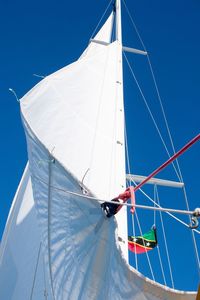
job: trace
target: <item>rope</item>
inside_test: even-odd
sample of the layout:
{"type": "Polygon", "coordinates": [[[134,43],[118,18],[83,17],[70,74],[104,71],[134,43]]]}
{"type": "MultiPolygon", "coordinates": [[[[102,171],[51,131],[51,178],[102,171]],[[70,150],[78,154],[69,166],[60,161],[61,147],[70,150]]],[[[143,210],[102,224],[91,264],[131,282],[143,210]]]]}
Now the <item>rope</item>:
{"type": "MultiPolygon", "coordinates": [[[[50,188],[69,194],[80,197],[85,198],[99,202],[105,202],[113,204],[119,205],[119,202],[110,200],[95,198],[97,197],[88,196],[84,194],[81,194],[74,192],[66,190],[50,185],[41,179],[37,177],[32,175],[32,177],[41,182],[45,184],[50,186],[50,188]]],[[[122,206],[126,206],[130,207],[134,206],[134,207],[143,209],[154,210],[163,211],[167,213],[169,211],[177,213],[186,214],[192,214],[195,212],[191,211],[187,211],[174,209],[166,208],[162,208],[160,205],[156,204],[157,208],[156,206],[155,208],[150,206],[140,205],[136,204],[134,205],[130,203],[126,203],[120,202],[121,207],[122,206]]],[[[149,196],[145,194],[154,204],[155,202],[149,196]]],[[[189,226],[183,222],[188,228],[189,226]]],[[[196,232],[200,233],[199,231],[196,232]]]]}
{"type": "MultiPolygon", "coordinates": [[[[168,247],[167,242],[165,231],[164,224],[162,216],[162,214],[160,211],[160,217],[161,223],[163,234],[165,246],[167,257],[168,264],[170,273],[170,276],[173,289],[174,287],[174,283],[172,271],[170,258],[169,255],[168,247]]],[[[160,205],[159,197],[158,192],[156,187],[156,196],[158,204],[160,205]]]]}
{"type": "Polygon", "coordinates": [[[21,102],[20,101],[15,91],[11,88],[9,88],[9,91],[12,92],[15,97],[17,101],[17,102],[21,102]]]}

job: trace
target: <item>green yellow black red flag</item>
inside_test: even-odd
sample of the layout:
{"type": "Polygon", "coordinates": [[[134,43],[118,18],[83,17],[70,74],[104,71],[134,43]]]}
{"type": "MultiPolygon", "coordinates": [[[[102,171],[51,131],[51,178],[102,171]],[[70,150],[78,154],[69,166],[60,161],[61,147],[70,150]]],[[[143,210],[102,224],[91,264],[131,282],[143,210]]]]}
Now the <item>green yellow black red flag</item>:
{"type": "Polygon", "coordinates": [[[151,230],[141,236],[128,236],[128,246],[129,250],[135,253],[139,254],[144,253],[148,251],[153,249],[157,244],[157,241],[156,228],[154,225],[151,230]]]}

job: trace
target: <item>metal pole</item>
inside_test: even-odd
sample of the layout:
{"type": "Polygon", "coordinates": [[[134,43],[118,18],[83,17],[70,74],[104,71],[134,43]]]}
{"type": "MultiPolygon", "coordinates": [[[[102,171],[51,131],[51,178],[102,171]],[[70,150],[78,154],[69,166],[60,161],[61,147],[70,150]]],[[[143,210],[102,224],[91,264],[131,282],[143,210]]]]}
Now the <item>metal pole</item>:
{"type": "Polygon", "coordinates": [[[122,32],[121,17],[121,2],[120,0],[116,0],[116,40],[118,40],[121,45],[122,43],[122,32]]]}
{"type": "MultiPolygon", "coordinates": [[[[174,209],[159,207],[148,206],[136,204],[124,203],[120,203],[116,201],[106,200],[107,201],[98,199],[100,202],[106,201],[104,202],[109,203],[124,206],[133,207],[141,209],[152,210],[157,211],[170,212],[174,213],[190,215],[194,215],[195,212],[194,211],[182,210],[174,209]]],[[[97,200],[96,198],[92,198],[95,199],[97,200]]],[[[92,197],[90,197],[91,200],[92,197]]]]}

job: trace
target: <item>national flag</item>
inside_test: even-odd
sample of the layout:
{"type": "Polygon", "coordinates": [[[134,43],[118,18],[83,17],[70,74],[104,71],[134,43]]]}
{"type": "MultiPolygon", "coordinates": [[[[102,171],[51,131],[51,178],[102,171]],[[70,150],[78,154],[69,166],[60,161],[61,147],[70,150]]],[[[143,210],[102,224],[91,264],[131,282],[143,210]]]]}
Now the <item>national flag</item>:
{"type": "Polygon", "coordinates": [[[151,230],[146,233],[142,236],[128,236],[128,246],[129,250],[135,253],[140,254],[153,249],[157,244],[156,228],[154,225],[151,230]]]}

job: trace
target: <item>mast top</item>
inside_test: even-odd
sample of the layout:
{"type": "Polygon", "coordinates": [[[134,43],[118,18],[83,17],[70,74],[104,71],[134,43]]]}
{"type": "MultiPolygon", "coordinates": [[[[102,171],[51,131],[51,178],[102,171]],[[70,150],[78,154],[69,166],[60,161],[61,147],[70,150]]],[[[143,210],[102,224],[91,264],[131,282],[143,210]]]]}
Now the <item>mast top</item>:
{"type": "Polygon", "coordinates": [[[121,45],[122,43],[122,32],[121,17],[121,2],[120,0],[116,0],[114,8],[116,12],[116,39],[121,45]]]}

